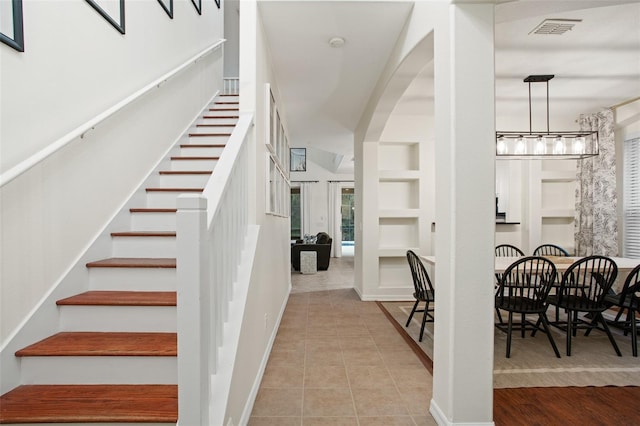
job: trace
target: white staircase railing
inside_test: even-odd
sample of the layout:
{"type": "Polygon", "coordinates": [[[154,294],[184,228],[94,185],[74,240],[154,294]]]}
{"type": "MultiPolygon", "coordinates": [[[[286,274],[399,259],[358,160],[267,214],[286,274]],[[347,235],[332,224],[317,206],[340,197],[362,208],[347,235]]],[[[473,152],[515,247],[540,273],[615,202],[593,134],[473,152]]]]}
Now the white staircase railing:
{"type": "Polygon", "coordinates": [[[237,77],[225,77],[223,80],[223,94],[231,95],[235,95],[239,94],[239,78],[237,77]]]}
{"type": "Polygon", "coordinates": [[[229,303],[233,300],[236,280],[249,225],[249,156],[248,141],[253,120],[253,114],[240,114],[239,120],[216,166],[213,174],[201,195],[181,195],[178,199],[177,228],[177,279],[178,350],[179,424],[187,426],[210,425],[210,405],[213,400],[211,380],[217,371],[219,348],[222,344],[224,324],[227,319],[229,303]]]}

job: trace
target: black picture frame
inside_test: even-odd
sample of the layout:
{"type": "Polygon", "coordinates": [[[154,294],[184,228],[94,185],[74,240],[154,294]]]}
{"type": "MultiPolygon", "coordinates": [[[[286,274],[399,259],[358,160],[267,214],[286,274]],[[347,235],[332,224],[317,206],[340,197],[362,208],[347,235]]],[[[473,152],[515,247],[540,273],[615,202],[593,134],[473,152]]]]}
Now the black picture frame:
{"type": "Polygon", "coordinates": [[[24,40],[23,17],[23,13],[22,0],[12,0],[12,13],[13,33],[12,37],[4,33],[0,32],[0,41],[16,50],[20,52],[24,52],[24,40]]]}
{"type": "Polygon", "coordinates": [[[162,7],[163,9],[172,20],[173,18],[173,0],[158,0],[158,2],[162,7]],[[168,5],[164,2],[168,1],[168,5]]]}
{"type": "Polygon", "coordinates": [[[125,0],[119,0],[119,22],[117,21],[108,13],[100,6],[96,0],[84,0],[94,9],[108,22],[119,32],[124,35],[125,33],[125,0]]]}
{"type": "Polygon", "coordinates": [[[290,172],[306,172],[306,148],[290,148],[290,172]]]}
{"type": "Polygon", "coordinates": [[[196,10],[199,15],[202,15],[202,0],[191,0],[191,1],[194,6],[196,10]]]}

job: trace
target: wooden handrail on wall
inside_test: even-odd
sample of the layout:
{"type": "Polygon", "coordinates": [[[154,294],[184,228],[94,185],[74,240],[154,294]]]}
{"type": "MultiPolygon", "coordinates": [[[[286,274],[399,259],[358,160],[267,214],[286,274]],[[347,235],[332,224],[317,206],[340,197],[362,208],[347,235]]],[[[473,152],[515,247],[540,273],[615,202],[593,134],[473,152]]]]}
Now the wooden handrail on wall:
{"type": "Polygon", "coordinates": [[[222,46],[226,39],[220,39],[172,70],[147,85],[93,118],[79,126],[43,149],[37,152],[0,175],[0,188],[30,169],[45,159],[61,149],[78,137],[82,138],[86,132],[92,130],[99,124],[128,105],[152,90],[159,87],[164,83],[185,69],[194,64],[203,57],[222,46]]]}

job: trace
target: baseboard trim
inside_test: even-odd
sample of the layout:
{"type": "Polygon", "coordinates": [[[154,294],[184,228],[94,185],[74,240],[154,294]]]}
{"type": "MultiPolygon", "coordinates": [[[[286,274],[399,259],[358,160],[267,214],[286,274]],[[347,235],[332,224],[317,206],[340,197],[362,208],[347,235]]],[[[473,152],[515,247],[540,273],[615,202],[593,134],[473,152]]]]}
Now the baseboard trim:
{"type": "Polygon", "coordinates": [[[251,414],[262,380],[277,334],[282,317],[286,308],[291,291],[291,283],[289,283],[289,287],[286,298],[284,300],[279,313],[272,333],[270,337],[257,374],[250,392],[249,394],[238,425],[244,425],[248,424],[251,414]]]}
{"type": "Polygon", "coordinates": [[[439,426],[495,426],[495,423],[493,421],[489,422],[453,422],[448,419],[444,413],[440,408],[435,400],[431,399],[429,412],[433,417],[436,421],[439,426]]]}

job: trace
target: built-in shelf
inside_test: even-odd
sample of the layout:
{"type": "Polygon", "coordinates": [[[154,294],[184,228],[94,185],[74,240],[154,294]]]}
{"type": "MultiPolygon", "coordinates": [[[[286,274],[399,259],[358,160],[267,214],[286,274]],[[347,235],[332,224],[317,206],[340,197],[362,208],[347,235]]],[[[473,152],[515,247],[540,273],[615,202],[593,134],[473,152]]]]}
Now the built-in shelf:
{"type": "Polygon", "coordinates": [[[574,170],[564,171],[546,170],[541,172],[541,182],[571,182],[576,180],[576,173],[574,170]]]}
{"type": "Polygon", "coordinates": [[[573,219],[575,215],[575,209],[541,209],[541,218],[569,218],[573,219]]]}
{"type": "Polygon", "coordinates": [[[419,215],[420,209],[380,209],[379,212],[379,218],[417,218],[419,215]]]}
{"type": "Polygon", "coordinates": [[[418,180],[420,177],[420,172],[417,170],[380,170],[379,173],[379,181],[384,182],[406,181],[409,180],[418,180]]]}
{"type": "MultiPolygon", "coordinates": [[[[518,222],[500,222],[496,221],[495,224],[498,225],[519,225],[522,223],[518,222]]],[[[435,230],[435,222],[430,223],[432,227],[432,231],[435,230]]]]}
{"type": "Polygon", "coordinates": [[[408,250],[411,250],[415,252],[419,252],[419,248],[415,247],[405,247],[401,248],[378,248],[378,257],[405,257],[408,250]]]}

